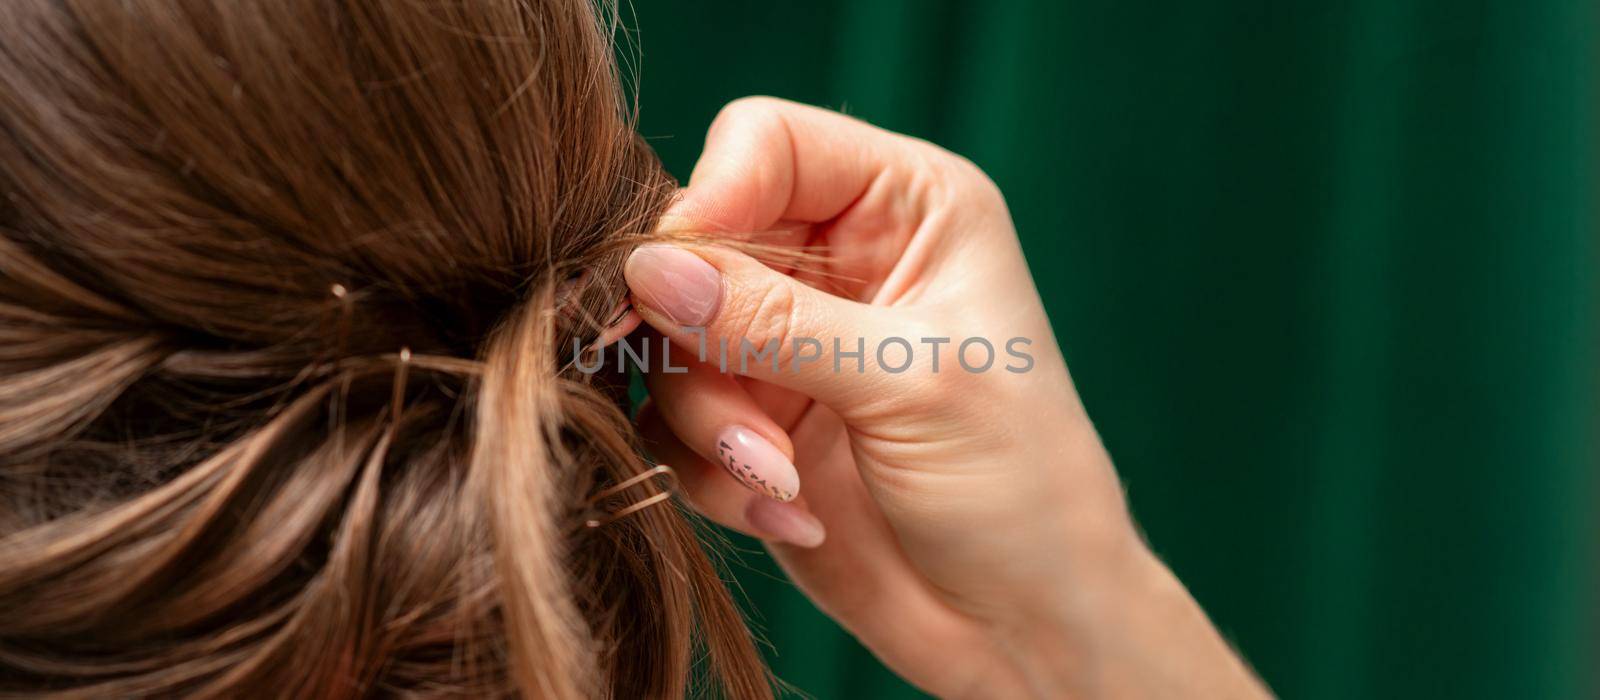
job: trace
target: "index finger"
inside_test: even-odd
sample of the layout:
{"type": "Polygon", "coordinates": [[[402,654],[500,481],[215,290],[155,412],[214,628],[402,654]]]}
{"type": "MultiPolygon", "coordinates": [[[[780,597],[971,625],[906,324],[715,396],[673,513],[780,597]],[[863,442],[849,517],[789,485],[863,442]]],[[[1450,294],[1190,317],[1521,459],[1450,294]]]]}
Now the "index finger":
{"type": "Polygon", "coordinates": [[[765,231],[784,221],[813,223],[831,220],[868,195],[871,188],[891,186],[883,177],[895,163],[905,163],[920,150],[921,142],[834,112],[771,97],[747,97],[730,103],[718,114],[707,134],[706,143],[683,197],[667,212],[662,224],[672,228],[676,223],[726,233],[765,231]]]}

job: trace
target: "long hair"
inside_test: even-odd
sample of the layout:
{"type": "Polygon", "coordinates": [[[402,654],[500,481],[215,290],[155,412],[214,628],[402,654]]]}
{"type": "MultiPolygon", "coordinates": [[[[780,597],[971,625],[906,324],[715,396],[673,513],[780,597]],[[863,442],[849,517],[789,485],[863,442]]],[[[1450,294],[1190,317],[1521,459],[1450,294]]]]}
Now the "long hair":
{"type": "Polygon", "coordinates": [[[588,342],[624,294],[619,265],[667,205],[675,185],[633,129],[614,58],[612,11],[583,0],[117,0],[18,0],[0,3],[0,694],[254,696],[442,695],[551,697],[675,697],[710,688],[735,697],[771,697],[769,681],[747,629],[685,515],[668,503],[592,528],[585,521],[657,492],[649,483],[596,504],[591,497],[645,469],[616,390],[574,369],[561,349],[588,342]],[[689,678],[700,658],[712,677],[703,685],[689,678]]]}

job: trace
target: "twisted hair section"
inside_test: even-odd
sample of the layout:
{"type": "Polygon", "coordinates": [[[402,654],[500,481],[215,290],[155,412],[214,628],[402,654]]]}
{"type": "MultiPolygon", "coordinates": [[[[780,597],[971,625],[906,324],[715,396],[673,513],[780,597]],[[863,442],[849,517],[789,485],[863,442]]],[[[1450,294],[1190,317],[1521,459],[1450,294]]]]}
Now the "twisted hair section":
{"type": "MultiPolygon", "coordinates": [[[[444,3],[343,0],[19,0],[0,7],[0,562],[0,695],[255,697],[259,696],[670,697],[711,690],[733,697],[771,697],[768,674],[691,521],[675,507],[649,507],[597,528],[583,527],[592,496],[645,470],[625,412],[625,389],[569,368],[560,349],[590,341],[624,294],[620,261],[653,227],[675,186],[632,127],[610,40],[617,10],[580,0],[466,0],[444,3]],[[690,678],[698,657],[707,659],[708,681],[690,678]]],[[[604,508],[624,507],[633,492],[608,496],[604,508]]]]}

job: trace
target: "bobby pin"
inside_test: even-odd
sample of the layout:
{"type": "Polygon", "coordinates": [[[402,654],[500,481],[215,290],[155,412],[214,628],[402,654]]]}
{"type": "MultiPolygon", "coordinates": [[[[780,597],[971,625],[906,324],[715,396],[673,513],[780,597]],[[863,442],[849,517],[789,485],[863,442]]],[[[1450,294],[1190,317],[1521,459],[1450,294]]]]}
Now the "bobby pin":
{"type": "MultiPolygon", "coordinates": [[[[659,464],[645,471],[597,493],[588,500],[587,505],[591,512],[595,512],[595,507],[602,501],[661,475],[667,475],[672,482],[676,482],[676,474],[669,465],[659,464]]],[[[585,520],[584,525],[589,528],[597,528],[614,522],[649,507],[669,500],[672,495],[671,490],[663,490],[613,512],[600,511],[600,517],[592,517],[585,520]]]]}
{"type": "Polygon", "coordinates": [[[337,343],[337,358],[343,358],[347,350],[348,337],[351,329],[351,321],[353,301],[349,296],[348,290],[343,284],[335,283],[330,286],[331,295],[339,302],[340,308],[338,326],[336,333],[337,343]]]}
{"type": "Polygon", "coordinates": [[[410,347],[402,347],[399,352],[396,373],[393,381],[392,392],[391,414],[396,422],[398,422],[403,408],[408,372],[412,357],[410,347]]]}

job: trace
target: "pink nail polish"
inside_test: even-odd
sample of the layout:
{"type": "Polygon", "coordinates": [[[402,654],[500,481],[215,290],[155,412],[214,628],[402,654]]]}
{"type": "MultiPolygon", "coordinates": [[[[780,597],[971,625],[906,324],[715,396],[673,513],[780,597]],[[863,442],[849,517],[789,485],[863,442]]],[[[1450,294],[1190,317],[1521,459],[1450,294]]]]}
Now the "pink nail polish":
{"type": "Polygon", "coordinates": [[[773,540],[805,548],[813,548],[821,545],[826,540],[826,531],[820,520],[795,504],[779,502],[762,498],[752,499],[745,512],[748,523],[764,539],[773,540]]]}
{"type": "Polygon", "coordinates": [[[750,489],[776,500],[785,502],[793,500],[797,494],[800,486],[797,470],[783,453],[757,433],[741,426],[732,426],[723,430],[718,436],[715,448],[719,463],[733,476],[750,489]]]}
{"type": "Polygon", "coordinates": [[[673,321],[684,326],[703,326],[713,318],[721,298],[721,278],[718,270],[694,253],[667,245],[653,244],[639,247],[629,256],[624,269],[625,278],[638,303],[665,315],[673,321]]]}

